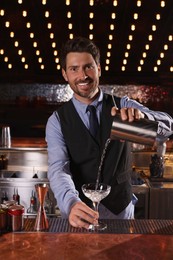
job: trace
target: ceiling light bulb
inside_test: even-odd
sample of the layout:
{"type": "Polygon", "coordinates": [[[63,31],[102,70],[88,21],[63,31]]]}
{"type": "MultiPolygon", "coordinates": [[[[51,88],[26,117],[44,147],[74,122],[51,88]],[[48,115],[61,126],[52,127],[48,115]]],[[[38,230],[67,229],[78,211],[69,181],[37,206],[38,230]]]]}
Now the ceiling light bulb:
{"type": "Polygon", "coordinates": [[[73,39],[74,37],[74,36],[71,32],[69,35],[69,39],[73,39]]]}
{"type": "Polygon", "coordinates": [[[113,1],[113,6],[117,6],[118,5],[118,1],[116,0],[113,1]]]}
{"type": "Polygon", "coordinates": [[[122,66],[121,69],[123,71],[125,71],[125,66],[122,66]]]}
{"type": "Polygon", "coordinates": [[[31,27],[31,23],[29,22],[27,22],[26,25],[27,28],[30,28],[31,27]]]}
{"type": "Polygon", "coordinates": [[[131,49],[131,45],[129,44],[127,44],[127,49],[131,49]]]}
{"type": "Polygon", "coordinates": [[[112,48],[112,44],[108,44],[108,49],[111,49],[112,48]]]}
{"type": "Polygon", "coordinates": [[[28,69],[28,64],[25,64],[24,67],[26,69],[28,69]]]}
{"type": "Polygon", "coordinates": [[[21,55],[22,55],[22,50],[18,50],[18,54],[21,55]]]}
{"type": "Polygon", "coordinates": [[[109,52],[107,52],[107,57],[111,57],[111,53],[109,52]]]}
{"type": "Polygon", "coordinates": [[[67,18],[71,18],[71,12],[67,12],[67,18]]]}
{"type": "Polygon", "coordinates": [[[5,27],[9,28],[10,26],[10,22],[8,21],[5,22],[5,27]]]}
{"type": "Polygon", "coordinates": [[[111,16],[112,19],[115,19],[116,18],[116,14],[114,13],[112,13],[111,16]]]}
{"type": "Polygon", "coordinates": [[[109,70],[109,66],[105,66],[105,71],[108,71],[109,70]]]}
{"type": "Polygon", "coordinates": [[[33,47],[37,48],[35,47],[37,47],[37,42],[33,42],[33,47]]]}
{"type": "Polygon", "coordinates": [[[89,27],[90,30],[93,30],[93,24],[90,24],[89,27]]]}
{"type": "Polygon", "coordinates": [[[114,30],[114,24],[111,24],[110,26],[110,30],[114,30]]]}
{"type": "Polygon", "coordinates": [[[157,72],[158,71],[158,67],[156,65],[153,70],[155,71],[153,72],[157,72]]]}
{"type": "Polygon", "coordinates": [[[10,32],[10,37],[13,38],[14,36],[14,32],[10,32]]]}
{"type": "Polygon", "coordinates": [[[19,42],[17,41],[15,41],[14,44],[15,47],[18,47],[19,46],[19,42]]]}
{"type": "Polygon", "coordinates": [[[69,6],[70,4],[70,0],[66,0],[66,5],[69,6]]]}
{"type": "Polygon", "coordinates": [[[4,61],[7,62],[8,62],[8,57],[4,57],[4,61]]]}
{"type": "Polygon", "coordinates": [[[89,34],[89,39],[92,40],[93,40],[93,34],[89,34]]]}
{"type": "Polygon", "coordinates": [[[161,60],[157,60],[157,65],[161,65],[161,60]]]}
{"type": "Polygon", "coordinates": [[[48,18],[49,16],[49,11],[46,11],[45,13],[45,17],[48,18]]]}
{"type": "Polygon", "coordinates": [[[160,58],[164,58],[164,53],[162,51],[160,54],[160,58]]]}
{"type": "Polygon", "coordinates": [[[42,5],[46,5],[46,0],[42,0],[42,5]]]}
{"type": "Polygon", "coordinates": [[[143,65],[144,64],[144,60],[142,58],[140,61],[140,65],[143,65]]]}
{"type": "Polygon", "coordinates": [[[48,23],[47,26],[48,29],[51,29],[52,28],[52,24],[50,23],[48,23]]]}
{"type": "Polygon", "coordinates": [[[145,58],[147,57],[147,53],[145,52],[143,52],[142,57],[145,58]]]}
{"type": "Polygon", "coordinates": [[[169,41],[173,41],[173,36],[171,35],[169,35],[168,38],[169,41]]]}
{"type": "Polygon", "coordinates": [[[4,49],[0,49],[0,54],[3,55],[4,53],[4,49]]]}
{"type": "Polygon", "coordinates": [[[173,66],[170,67],[170,72],[173,72],[173,66]]]}
{"type": "Polygon", "coordinates": [[[149,50],[150,47],[149,44],[146,44],[145,47],[146,50],[149,50]]]}
{"type": "Polygon", "coordinates": [[[40,67],[42,71],[43,69],[44,71],[44,65],[42,63],[40,67]]]}
{"type": "Polygon", "coordinates": [[[156,14],[156,20],[160,20],[161,17],[160,14],[156,14]]]}
{"type": "Polygon", "coordinates": [[[38,50],[36,50],[36,55],[39,56],[40,55],[40,51],[38,50]]]}
{"type": "Polygon", "coordinates": [[[142,70],[141,66],[138,66],[137,70],[140,71],[142,70]]]}
{"type": "Polygon", "coordinates": [[[18,3],[21,4],[22,4],[23,1],[22,0],[18,0],[18,3]]]}
{"type": "Polygon", "coordinates": [[[133,23],[131,26],[131,30],[134,31],[135,31],[135,25],[133,23]]]}
{"type": "Polygon", "coordinates": [[[93,6],[94,4],[94,0],[90,0],[89,3],[90,6],[93,6]]]}
{"type": "Polygon", "coordinates": [[[4,16],[5,12],[2,8],[0,11],[0,16],[4,16]]]}
{"type": "Polygon", "coordinates": [[[53,39],[54,37],[54,33],[50,33],[50,38],[53,39]]]}
{"type": "Polygon", "coordinates": [[[137,20],[138,18],[138,13],[134,13],[134,19],[137,20]]]}
{"type": "Polygon", "coordinates": [[[149,35],[148,38],[149,41],[152,41],[153,40],[153,36],[151,35],[149,35]]]}
{"type": "Polygon", "coordinates": [[[106,64],[110,64],[110,60],[108,59],[106,59],[106,64]]]}
{"type": "Polygon", "coordinates": [[[39,64],[40,63],[42,63],[42,58],[40,56],[38,59],[39,64]]]}
{"type": "Polygon", "coordinates": [[[125,56],[126,58],[129,57],[129,53],[127,52],[125,52],[125,56]]]}
{"type": "Polygon", "coordinates": [[[133,39],[133,35],[129,35],[128,39],[130,40],[128,41],[132,41],[133,39]]]}
{"type": "Polygon", "coordinates": [[[23,64],[25,61],[25,57],[22,57],[21,60],[23,64]]]}
{"type": "Polygon", "coordinates": [[[125,58],[123,61],[124,66],[125,65],[127,64],[127,60],[125,58]]]}
{"type": "Polygon", "coordinates": [[[27,11],[24,10],[22,13],[23,17],[26,17],[27,15],[27,11]]]}
{"type": "Polygon", "coordinates": [[[113,35],[109,35],[109,40],[113,40],[113,35]]]}
{"type": "Polygon", "coordinates": [[[152,25],[152,31],[156,31],[157,28],[156,25],[152,25]]]}
{"type": "Polygon", "coordinates": [[[56,46],[56,42],[52,42],[52,48],[55,48],[56,46]]]}
{"type": "Polygon", "coordinates": [[[12,69],[12,64],[8,64],[8,68],[11,69],[12,69]]]}
{"type": "Polygon", "coordinates": [[[165,1],[161,1],[161,7],[165,7],[165,1]]]}
{"type": "Polygon", "coordinates": [[[137,1],[137,6],[140,7],[141,5],[141,1],[137,1]]]}
{"type": "Polygon", "coordinates": [[[34,38],[34,33],[30,33],[30,38],[34,38]]]}
{"type": "Polygon", "coordinates": [[[92,12],[90,13],[89,14],[89,18],[92,19],[94,18],[94,13],[92,12]]]}
{"type": "Polygon", "coordinates": [[[164,50],[168,50],[168,45],[166,43],[164,46],[164,50]]]}

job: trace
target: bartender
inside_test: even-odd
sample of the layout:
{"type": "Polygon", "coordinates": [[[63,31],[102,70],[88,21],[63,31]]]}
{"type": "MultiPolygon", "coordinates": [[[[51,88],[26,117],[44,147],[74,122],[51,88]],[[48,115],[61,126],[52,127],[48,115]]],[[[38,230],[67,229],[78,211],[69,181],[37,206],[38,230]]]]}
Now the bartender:
{"type": "Polygon", "coordinates": [[[130,180],[131,165],[131,146],[129,142],[118,140],[112,140],[108,147],[102,168],[100,181],[111,186],[111,192],[100,204],[99,214],[92,209],[90,202],[83,194],[81,188],[84,183],[91,183],[96,182],[97,175],[101,157],[106,141],[110,136],[110,132],[114,115],[118,112],[120,113],[122,120],[127,120],[131,122],[135,119],[146,118],[158,122],[157,137],[158,140],[164,140],[170,136],[173,132],[173,119],[166,113],[153,111],[139,103],[125,96],[121,98],[115,97],[117,108],[114,107],[111,96],[104,94],[99,87],[99,79],[101,75],[100,54],[98,47],[91,40],[81,37],[77,37],[67,41],[61,51],[61,59],[62,75],[73,91],[73,97],[50,116],[47,123],[46,130],[46,139],[48,147],[48,177],[50,185],[56,199],[61,212],[62,217],[67,218],[72,226],[79,227],[89,228],[90,223],[96,223],[98,218],[130,219],[134,217],[134,207],[135,201],[133,197],[130,180]],[[96,114],[96,121],[98,121],[98,128],[95,135],[90,132],[90,120],[91,112],[88,105],[91,105],[96,114]]]}

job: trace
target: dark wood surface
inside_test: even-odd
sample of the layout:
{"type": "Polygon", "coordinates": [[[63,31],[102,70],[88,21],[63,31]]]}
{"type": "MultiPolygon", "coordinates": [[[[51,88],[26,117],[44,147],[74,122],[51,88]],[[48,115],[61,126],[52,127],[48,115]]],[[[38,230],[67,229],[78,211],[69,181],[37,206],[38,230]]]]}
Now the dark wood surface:
{"type": "Polygon", "coordinates": [[[0,236],[0,247],[1,259],[36,259],[45,260],[49,259],[68,260],[83,259],[81,260],[90,259],[98,260],[97,259],[105,260],[116,259],[122,260],[127,259],[148,259],[146,260],[155,259],[173,259],[173,236],[167,235],[150,235],[118,234],[82,234],[66,233],[62,234],[52,233],[41,233],[9,233],[0,236]]]}

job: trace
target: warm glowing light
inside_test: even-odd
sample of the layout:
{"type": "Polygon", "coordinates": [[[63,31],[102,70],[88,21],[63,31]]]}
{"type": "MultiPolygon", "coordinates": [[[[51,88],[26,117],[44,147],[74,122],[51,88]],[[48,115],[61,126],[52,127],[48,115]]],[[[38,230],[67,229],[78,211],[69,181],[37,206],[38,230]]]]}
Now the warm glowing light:
{"type": "Polygon", "coordinates": [[[118,5],[118,1],[116,0],[113,1],[113,6],[117,6],[118,5]]]}
{"type": "Polygon", "coordinates": [[[59,63],[59,58],[55,58],[55,63],[59,63]]]}
{"type": "Polygon", "coordinates": [[[112,13],[111,16],[112,19],[115,19],[116,18],[116,14],[114,13],[112,13]]]}
{"type": "Polygon", "coordinates": [[[50,33],[50,38],[53,39],[54,37],[54,33],[50,33]]]}
{"type": "Polygon", "coordinates": [[[4,53],[4,49],[0,49],[0,54],[3,55],[4,53]]]}
{"type": "Polygon", "coordinates": [[[111,57],[111,52],[107,52],[107,57],[111,57]]]}
{"type": "Polygon", "coordinates": [[[126,58],[129,57],[129,53],[127,52],[125,52],[125,56],[126,58]]]}
{"type": "Polygon", "coordinates": [[[133,35],[129,35],[128,39],[129,37],[129,41],[132,41],[133,39],[133,35]]]}
{"type": "Polygon", "coordinates": [[[149,50],[150,46],[149,48],[149,44],[146,44],[145,47],[146,50],[149,50]]]}
{"type": "Polygon", "coordinates": [[[152,31],[156,31],[157,28],[156,25],[152,25],[152,31]]]}
{"type": "Polygon", "coordinates": [[[74,37],[74,36],[71,32],[69,35],[69,39],[73,39],[74,37]]]}
{"type": "Polygon", "coordinates": [[[127,44],[127,49],[131,49],[131,45],[129,44],[127,44]]]}
{"type": "Polygon", "coordinates": [[[123,64],[126,65],[127,64],[127,60],[125,59],[123,59],[123,64]]]}
{"type": "Polygon", "coordinates": [[[160,20],[161,18],[160,14],[156,14],[156,20],[160,20]]]}
{"type": "Polygon", "coordinates": [[[160,58],[164,58],[164,53],[162,51],[160,54],[160,58]]]}
{"type": "Polygon", "coordinates": [[[38,50],[36,50],[36,55],[39,56],[40,55],[40,51],[38,50]]]}
{"type": "Polygon", "coordinates": [[[43,69],[44,71],[44,65],[42,63],[40,67],[42,71],[43,69]]]}
{"type": "Polygon", "coordinates": [[[168,50],[168,45],[166,43],[164,46],[164,50],[168,50]]]}
{"type": "Polygon", "coordinates": [[[93,40],[93,34],[89,34],[89,39],[92,40],[93,40]]]}
{"type": "Polygon", "coordinates": [[[26,69],[28,69],[28,64],[25,64],[24,67],[26,69]]]}
{"type": "Polygon", "coordinates": [[[161,65],[161,60],[157,60],[157,65],[161,65]]]}
{"type": "Polygon", "coordinates": [[[18,50],[18,54],[21,55],[22,55],[22,50],[20,50],[22,49],[18,50]]]}
{"type": "Polygon", "coordinates": [[[141,1],[137,1],[137,6],[140,7],[141,5],[141,1]]]}
{"type": "Polygon", "coordinates": [[[109,35],[109,39],[110,41],[113,40],[113,35],[109,35]]]}
{"type": "Polygon", "coordinates": [[[173,72],[173,66],[170,67],[170,72],[173,72]]]}
{"type": "Polygon", "coordinates": [[[39,64],[40,63],[42,63],[42,58],[40,56],[38,59],[39,64]]]}
{"type": "Polygon", "coordinates": [[[15,47],[18,47],[19,46],[19,42],[17,41],[15,41],[14,44],[15,47]]]}
{"type": "Polygon", "coordinates": [[[111,49],[112,48],[112,44],[108,44],[108,49],[111,49]]]}
{"type": "Polygon", "coordinates": [[[30,33],[30,38],[34,38],[34,33],[30,33]]]}
{"type": "Polygon", "coordinates": [[[11,69],[12,69],[12,64],[8,64],[8,68],[11,69]]]}
{"type": "Polygon", "coordinates": [[[22,0],[18,0],[18,3],[21,4],[24,2],[22,0]]]}
{"type": "Polygon", "coordinates": [[[71,16],[71,12],[67,12],[67,18],[71,18],[72,14],[71,16]]]}
{"type": "Polygon", "coordinates": [[[105,71],[108,71],[109,70],[109,66],[105,66],[105,71]]]}
{"type": "Polygon", "coordinates": [[[107,65],[110,64],[110,60],[108,59],[106,59],[106,63],[107,65]]]}
{"type": "Polygon", "coordinates": [[[52,28],[52,24],[50,23],[48,23],[47,26],[48,29],[51,29],[52,28]]]}
{"type": "Polygon", "coordinates": [[[93,24],[89,24],[89,29],[92,30],[93,30],[93,24]]]}
{"type": "Polygon", "coordinates": [[[142,70],[141,66],[138,66],[137,70],[140,71],[142,70]]]}
{"type": "Polygon", "coordinates": [[[42,5],[46,5],[46,0],[42,0],[42,5]]]}
{"type": "Polygon", "coordinates": [[[114,24],[111,24],[110,26],[110,30],[114,30],[114,24]]]}
{"type": "Polygon", "coordinates": [[[24,58],[26,57],[22,57],[21,59],[22,63],[24,63],[26,59],[24,58]]]}
{"type": "Polygon", "coordinates": [[[133,23],[131,26],[131,30],[134,31],[135,31],[135,25],[133,23]]]}
{"type": "Polygon", "coordinates": [[[121,69],[123,71],[125,71],[125,66],[122,66],[121,69]]]}
{"type": "Polygon", "coordinates": [[[4,57],[4,61],[7,62],[8,62],[8,57],[4,57]]]}
{"type": "Polygon", "coordinates": [[[171,35],[169,35],[168,38],[169,41],[173,41],[173,36],[171,35]]]}
{"type": "Polygon", "coordinates": [[[55,57],[56,56],[58,55],[58,51],[56,50],[55,49],[53,53],[55,57]]]}
{"type": "Polygon", "coordinates": [[[138,18],[138,13],[134,13],[134,19],[137,20],[138,18]]]}
{"type": "Polygon", "coordinates": [[[31,27],[31,23],[29,22],[27,22],[26,25],[27,28],[30,28],[31,27]]]}
{"type": "Polygon", "coordinates": [[[89,18],[92,19],[94,18],[94,13],[92,12],[89,13],[89,18]]]}
{"type": "Polygon", "coordinates": [[[45,17],[48,18],[49,16],[49,11],[46,11],[45,13],[45,17]]]}
{"type": "Polygon", "coordinates": [[[22,13],[23,17],[26,17],[27,15],[27,11],[24,10],[22,13]]]}
{"type": "Polygon", "coordinates": [[[151,35],[149,35],[148,38],[149,41],[152,41],[153,40],[153,36],[151,35]]]}
{"type": "Polygon", "coordinates": [[[140,65],[143,65],[144,64],[144,60],[142,58],[140,61],[140,65]]]}
{"type": "Polygon", "coordinates": [[[52,42],[52,48],[55,48],[56,46],[56,42],[52,42]]]}
{"type": "Polygon", "coordinates": [[[8,27],[6,28],[10,27],[10,22],[8,21],[5,22],[5,27],[8,27]]]}
{"type": "Polygon", "coordinates": [[[72,23],[69,23],[68,25],[68,29],[71,30],[73,27],[72,23]]]}
{"type": "Polygon", "coordinates": [[[161,7],[165,7],[165,1],[161,1],[161,7]]]}
{"type": "Polygon", "coordinates": [[[153,72],[157,72],[158,71],[158,67],[156,65],[153,70],[155,71],[153,72]]]}
{"type": "Polygon", "coordinates": [[[143,52],[142,57],[145,58],[147,57],[147,53],[145,52],[143,52]]]}
{"type": "Polygon", "coordinates": [[[0,11],[0,16],[4,16],[5,12],[2,8],[0,11]]]}
{"type": "Polygon", "coordinates": [[[13,38],[14,36],[14,32],[10,32],[10,37],[13,38]]]}
{"type": "Polygon", "coordinates": [[[33,47],[37,48],[35,47],[37,47],[37,42],[33,42],[33,47]]]}
{"type": "Polygon", "coordinates": [[[70,4],[70,0],[66,0],[66,5],[69,6],[70,4]]]}

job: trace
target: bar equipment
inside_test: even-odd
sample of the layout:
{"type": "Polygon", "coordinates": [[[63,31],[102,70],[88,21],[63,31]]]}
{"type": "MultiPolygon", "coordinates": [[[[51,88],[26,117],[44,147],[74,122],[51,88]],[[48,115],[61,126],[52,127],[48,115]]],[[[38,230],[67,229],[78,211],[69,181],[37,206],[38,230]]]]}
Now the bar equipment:
{"type": "Polygon", "coordinates": [[[2,129],[2,133],[1,146],[6,148],[10,148],[11,146],[11,140],[10,127],[8,126],[3,126],[2,129]]]}
{"type": "Polygon", "coordinates": [[[34,230],[37,231],[44,231],[48,230],[48,222],[45,210],[44,205],[45,198],[48,190],[48,185],[45,183],[41,184],[40,182],[40,184],[36,184],[35,187],[37,194],[37,195],[39,202],[39,207],[37,215],[35,222],[34,230]]]}

